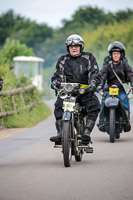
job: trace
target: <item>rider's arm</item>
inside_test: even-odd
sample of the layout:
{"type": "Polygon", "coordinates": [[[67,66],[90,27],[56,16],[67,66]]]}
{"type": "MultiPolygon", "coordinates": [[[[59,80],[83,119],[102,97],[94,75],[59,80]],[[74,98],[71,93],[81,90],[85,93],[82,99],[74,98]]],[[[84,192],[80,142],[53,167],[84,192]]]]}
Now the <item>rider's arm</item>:
{"type": "Polygon", "coordinates": [[[126,64],[125,67],[125,72],[126,76],[129,80],[131,84],[132,88],[133,86],[133,70],[129,64],[126,64]]]}
{"type": "Polygon", "coordinates": [[[108,77],[109,65],[105,65],[101,71],[100,70],[101,78],[102,78],[101,81],[101,87],[103,88],[105,84],[106,80],[107,82],[108,77]]]}
{"type": "Polygon", "coordinates": [[[101,76],[99,70],[99,68],[97,62],[95,58],[91,53],[90,56],[91,67],[90,72],[90,82],[95,82],[95,84],[96,86],[100,84],[101,82],[101,76]]]}

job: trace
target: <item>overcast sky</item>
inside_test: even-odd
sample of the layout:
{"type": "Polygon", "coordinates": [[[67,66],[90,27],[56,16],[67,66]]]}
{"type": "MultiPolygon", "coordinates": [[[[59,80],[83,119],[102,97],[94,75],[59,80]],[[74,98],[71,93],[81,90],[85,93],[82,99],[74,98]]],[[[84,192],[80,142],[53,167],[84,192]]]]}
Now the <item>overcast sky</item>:
{"type": "Polygon", "coordinates": [[[71,17],[77,9],[81,6],[97,6],[107,11],[115,12],[119,10],[124,10],[127,8],[133,9],[133,0],[0,0],[0,15],[3,13],[7,12],[9,9],[13,9],[15,13],[27,18],[28,18],[37,22],[38,23],[45,23],[54,28],[60,27],[61,25],[61,20],[64,19],[71,19],[71,17]]]}

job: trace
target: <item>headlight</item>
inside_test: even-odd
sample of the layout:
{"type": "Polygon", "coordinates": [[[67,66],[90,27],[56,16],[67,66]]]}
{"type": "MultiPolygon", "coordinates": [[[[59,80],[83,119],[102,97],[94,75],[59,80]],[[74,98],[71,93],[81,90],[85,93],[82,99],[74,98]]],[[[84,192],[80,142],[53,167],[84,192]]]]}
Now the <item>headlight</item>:
{"type": "Polygon", "coordinates": [[[69,83],[65,85],[65,90],[68,92],[72,92],[74,88],[74,86],[70,83],[69,83]]]}

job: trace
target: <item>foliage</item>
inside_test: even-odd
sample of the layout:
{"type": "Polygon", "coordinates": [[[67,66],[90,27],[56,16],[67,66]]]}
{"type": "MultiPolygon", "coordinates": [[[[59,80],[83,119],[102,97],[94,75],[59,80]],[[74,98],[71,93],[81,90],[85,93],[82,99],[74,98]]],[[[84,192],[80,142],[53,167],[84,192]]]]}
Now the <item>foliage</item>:
{"type": "Polygon", "coordinates": [[[18,17],[15,17],[12,10],[9,10],[8,12],[1,15],[0,18],[0,45],[3,45],[6,39],[7,38],[11,35],[12,31],[12,27],[16,24],[14,23],[19,23],[18,17]]]}
{"type": "MultiPolygon", "coordinates": [[[[24,55],[29,56],[34,55],[34,54],[31,48],[28,48],[25,44],[21,44],[19,40],[13,40],[7,39],[5,44],[3,48],[0,53],[0,66],[1,72],[0,74],[4,81],[3,90],[4,91],[8,91],[17,88],[26,86],[32,84],[31,80],[26,76],[25,77],[22,73],[21,75],[16,77],[11,67],[13,64],[13,57],[15,56],[19,56],[24,55]]],[[[25,111],[23,110],[23,106],[24,106],[22,102],[21,95],[17,93],[14,97],[15,105],[17,110],[21,110],[21,113],[19,114],[14,115],[6,117],[3,117],[0,123],[2,125],[9,127],[22,127],[31,126],[48,116],[50,113],[50,111],[44,103],[40,103],[34,108],[30,111],[25,111]],[[41,114],[38,113],[40,112],[41,114]]],[[[43,102],[42,101],[40,97],[40,93],[37,89],[33,89],[24,93],[24,100],[25,106],[30,104],[35,101],[39,102],[43,102]]],[[[2,112],[6,112],[14,110],[13,109],[11,98],[10,96],[5,96],[7,97],[1,97],[2,103],[1,107],[2,111],[2,112]]]]}
{"type": "Polygon", "coordinates": [[[0,52],[0,64],[7,63],[8,63],[8,64],[11,68],[13,64],[13,57],[18,56],[24,55],[29,56],[34,56],[33,50],[26,45],[25,44],[21,44],[19,40],[11,40],[8,38],[7,37],[6,42],[3,48],[0,52]]]}
{"type": "Polygon", "coordinates": [[[16,29],[15,31],[14,29],[15,33],[14,32],[11,36],[11,38],[19,39],[21,42],[26,44],[30,47],[35,48],[36,46],[36,45],[40,44],[46,40],[46,38],[48,38],[52,36],[52,29],[48,27],[46,26],[48,25],[38,24],[34,22],[29,23],[29,26],[25,29],[22,27],[17,33],[16,35],[16,29]]]}
{"type": "Polygon", "coordinates": [[[35,47],[35,44],[37,44],[45,41],[45,39],[51,37],[53,32],[52,28],[49,27],[45,24],[38,24],[35,22],[20,16],[21,15],[16,15],[13,10],[9,10],[8,12],[1,15],[0,18],[0,45],[2,46],[7,38],[9,37],[12,39],[17,39],[24,43],[25,43],[31,47],[35,47]]]}
{"type": "Polygon", "coordinates": [[[118,11],[114,16],[114,17],[117,22],[126,21],[130,20],[133,16],[133,10],[129,9],[126,10],[128,11],[118,11]]]}
{"type": "MultiPolygon", "coordinates": [[[[117,40],[123,42],[126,47],[126,54],[131,64],[133,63],[132,53],[133,45],[132,43],[133,39],[133,33],[132,35],[133,25],[132,23],[133,19],[133,10],[130,9],[120,10],[116,13],[106,12],[104,10],[97,7],[83,6],[75,11],[70,20],[62,19],[62,28],[54,30],[45,24],[38,24],[35,22],[15,14],[12,9],[6,13],[0,16],[0,35],[3,35],[0,39],[0,45],[3,45],[7,36],[11,39],[18,39],[29,47],[33,47],[33,51],[35,55],[41,57],[45,59],[44,67],[47,74],[45,78],[46,78],[48,85],[50,82],[47,77],[52,75],[52,70],[55,65],[60,55],[67,53],[65,46],[65,41],[68,36],[73,33],[76,33],[81,35],[85,41],[85,51],[89,51],[93,53],[96,57],[100,67],[102,66],[102,62],[104,57],[108,54],[107,47],[111,41],[117,40]],[[47,70],[49,67],[51,70],[47,70]]],[[[5,61],[7,56],[3,56],[2,60],[5,61]]],[[[1,52],[0,54],[0,61],[1,63],[1,52]]],[[[13,52],[8,53],[13,55],[13,52]]]]}
{"type": "Polygon", "coordinates": [[[81,29],[81,23],[82,25],[82,29],[86,28],[88,23],[88,29],[87,29],[89,32],[95,29],[103,24],[107,25],[109,24],[113,24],[116,22],[120,22],[124,20],[126,21],[132,18],[133,14],[133,11],[129,9],[128,9],[125,11],[119,11],[114,14],[110,12],[106,13],[105,14],[104,10],[100,9],[97,7],[93,7],[81,6],[73,15],[71,20],[62,20],[63,26],[62,30],[66,31],[67,30],[75,30],[76,27],[81,29]]]}
{"type": "Polygon", "coordinates": [[[33,127],[31,126],[35,125],[46,118],[51,114],[51,110],[47,107],[47,105],[42,102],[41,101],[38,105],[31,110],[21,111],[20,114],[17,114],[10,116],[2,118],[2,120],[0,120],[0,125],[3,125],[10,128],[17,127],[33,127]]]}
{"type": "Polygon", "coordinates": [[[45,56],[45,66],[48,67],[52,67],[55,63],[61,54],[65,54],[66,53],[65,42],[66,38],[71,34],[76,33],[81,35],[85,41],[85,51],[89,51],[95,54],[96,57],[101,67],[103,59],[108,53],[107,50],[107,47],[111,41],[117,40],[123,42],[125,42],[124,43],[126,47],[128,42],[128,46],[127,50],[129,58],[130,61],[132,58],[131,53],[132,55],[132,50],[131,40],[129,43],[129,37],[132,38],[132,27],[133,11],[129,9],[128,9],[124,11],[119,11],[115,13],[106,13],[102,10],[96,7],[95,8],[89,7],[87,7],[83,6],[85,7],[80,7],[74,14],[71,19],[72,20],[63,20],[62,23],[63,23],[63,27],[58,30],[59,31],[56,30],[52,38],[45,41],[40,49],[40,53],[41,57],[45,56]],[[124,18],[122,17],[124,14],[124,18]],[[128,30],[127,28],[128,25],[128,30]]]}
{"type": "Polygon", "coordinates": [[[4,91],[10,90],[21,86],[25,86],[29,84],[31,84],[31,82],[28,78],[23,75],[21,75],[18,77],[17,78],[13,72],[12,68],[13,64],[13,57],[18,56],[25,55],[30,56],[34,55],[34,54],[31,48],[28,48],[25,44],[21,44],[19,40],[13,40],[7,39],[5,44],[3,48],[4,49],[0,51],[0,74],[4,81],[3,90],[4,91]]]}
{"type": "Polygon", "coordinates": [[[45,66],[48,67],[52,67],[53,63],[54,65],[55,63],[61,54],[63,54],[67,53],[66,50],[65,43],[66,35],[65,35],[60,32],[58,32],[54,34],[53,38],[49,39],[48,39],[43,43],[40,45],[40,51],[36,52],[36,54],[40,57],[46,57],[44,58],[45,60],[45,66]]]}
{"type": "MultiPolygon", "coordinates": [[[[107,48],[110,43],[117,40],[121,42],[125,45],[126,49],[126,55],[128,58],[130,64],[133,65],[132,48],[133,50],[133,10],[129,9],[119,11],[115,13],[108,12],[108,13],[98,7],[82,6],[75,12],[70,20],[62,19],[62,28],[54,30],[50,27],[45,24],[39,24],[35,22],[15,14],[13,10],[10,10],[0,16],[0,66],[1,72],[0,74],[4,80],[4,84],[3,91],[10,90],[19,87],[23,87],[27,85],[31,84],[31,82],[28,78],[23,75],[16,77],[13,73],[12,67],[13,65],[13,57],[16,56],[26,55],[27,56],[32,56],[36,55],[45,59],[43,76],[45,81],[44,86],[45,90],[43,94],[42,93],[43,97],[47,98],[53,94],[50,89],[50,80],[55,68],[56,63],[58,58],[63,54],[67,53],[65,45],[65,41],[68,36],[73,33],[80,34],[83,38],[85,42],[85,51],[93,52],[98,62],[100,68],[104,58],[108,53],[107,48]]],[[[19,123],[25,119],[24,124],[21,124],[22,127],[31,120],[33,124],[33,118],[32,112],[36,109],[32,109],[32,111],[22,112],[21,114],[12,116],[5,118],[3,122],[8,126],[12,126],[17,127],[19,123]],[[14,124],[18,122],[17,126],[14,124]]],[[[24,96],[26,105],[34,101],[41,101],[40,94],[37,90],[32,90],[29,95],[28,91],[24,96]]],[[[2,99],[3,104],[2,107],[3,111],[9,110],[13,109],[12,108],[11,102],[8,96],[7,98],[2,99]]],[[[21,103],[20,96],[16,94],[15,98],[16,106],[17,108],[21,107],[21,103]]],[[[41,111],[45,113],[45,109],[43,109],[43,105],[41,103],[42,108],[39,108],[39,112],[35,111],[35,118],[40,116],[41,111]]]]}
{"type": "Polygon", "coordinates": [[[110,43],[114,41],[121,41],[124,45],[126,48],[126,55],[130,61],[133,66],[132,48],[133,46],[133,24],[133,20],[129,20],[128,22],[123,21],[120,23],[117,22],[113,25],[105,25],[101,26],[96,30],[91,33],[85,31],[82,35],[84,39],[85,43],[85,51],[88,51],[93,52],[100,64],[100,68],[102,65],[103,59],[108,53],[107,48],[110,43]],[[126,30],[125,28],[126,26],[126,30]],[[91,37],[91,41],[90,39],[91,37]]]}
{"type": "Polygon", "coordinates": [[[90,25],[90,29],[88,25],[89,30],[88,28],[89,31],[93,29],[93,30],[98,26],[104,22],[105,22],[105,16],[104,12],[100,9],[96,7],[97,8],[87,7],[83,6],[85,7],[80,7],[75,13],[72,17],[72,20],[66,20],[62,21],[64,25],[63,30],[71,30],[72,28],[79,27],[82,23],[82,28],[86,26],[86,24],[89,24],[90,25]]]}
{"type": "MultiPolygon", "coordinates": [[[[126,20],[119,22],[116,21],[112,24],[103,24],[99,26],[94,30],[91,29],[91,31],[85,27],[86,28],[82,28],[82,32],[81,35],[83,38],[85,42],[85,46],[84,51],[88,51],[93,53],[94,54],[96,58],[100,68],[102,67],[104,57],[108,55],[108,53],[107,48],[110,43],[114,41],[119,41],[123,43],[125,45],[126,49],[126,55],[131,66],[133,66],[133,59],[132,55],[133,43],[133,22],[132,17],[131,19],[126,21],[126,20]]],[[[46,60],[45,65],[48,66],[44,72],[46,77],[45,80],[49,83],[50,78],[48,79],[49,75],[51,77],[53,72],[55,69],[55,67],[57,60],[60,56],[61,55],[66,53],[65,43],[65,39],[66,39],[64,36],[69,36],[68,32],[67,31],[67,35],[66,34],[61,37],[61,33],[59,30],[59,34],[56,36],[59,36],[60,40],[59,42],[55,36],[54,36],[53,40],[49,40],[49,44],[47,40],[43,46],[42,52],[46,51],[45,52],[45,56],[46,60]],[[53,45],[55,47],[56,45],[56,52],[54,48],[52,50],[53,45]],[[47,51],[44,50],[46,49],[45,47],[47,46],[47,51]],[[51,67],[51,70],[46,70],[51,67]],[[52,58],[49,57],[52,55],[52,58]]],[[[80,34],[79,32],[76,33],[80,34]]]]}

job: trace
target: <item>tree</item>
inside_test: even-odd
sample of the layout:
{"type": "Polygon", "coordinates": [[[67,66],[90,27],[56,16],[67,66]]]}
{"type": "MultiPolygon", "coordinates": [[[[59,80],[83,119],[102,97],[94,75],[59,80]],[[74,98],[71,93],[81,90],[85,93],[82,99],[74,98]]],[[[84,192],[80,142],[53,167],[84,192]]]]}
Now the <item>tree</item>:
{"type": "Polygon", "coordinates": [[[6,42],[3,48],[0,52],[0,64],[6,63],[11,67],[13,63],[13,57],[18,56],[23,56],[21,55],[30,56],[34,56],[33,50],[32,49],[27,47],[25,44],[21,44],[19,40],[10,40],[9,37],[6,41],[6,42]]]}
{"type": "Polygon", "coordinates": [[[10,10],[6,13],[1,15],[0,18],[0,46],[4,45],[5,40],[9,37],[12,39],[17,39],[21,41],[19,42],[25,43],[30,47],[35,47],[36,45],[36,44],[44,42],[46,39],[52,37],[53,31],[54,30],[45,24],[38,24],[35,22],[20,16],[21,15],[16,15],[13,10],[10,10]]]}
{"type": "Polygon", "coordinates": [[[52,29],[50,28],[46,25],[42,24],[38,24],[34,22],[32,22],[25,30],[23,29],[22,28],[23,32],[22,36],[23,37],[19,38],[22,43],[26,43],[29,47],[34,47],[37,45],[35,44],[40,44],[46,40],[46,38],[48,38],[52,37],[52,29]]]}
{"type": "Polygon", "coordinates": [[[23,18],[18,15],[14,15],[14,14],[13,10],[9,10],[8,12],[1,15],[0,18],[0,45],[3,45],[6,39],[7,38],[12,34],[15,24],[19,24],[23,18]]]}
{"type": "Polygon", "coordinates": [[[62,22],[64,26],[63,25],[63,30],[68,29],[66,30],[70,30],[71,28],[76,26],[81,28],[81,24],[82,24],[82,28],[84,28],[88,23],[88,29],[90,30],[94,29],[93,30],[101,24],[106,23],[106,24],[111,22],[113,21],[113,15],[111,15],[111,12],[107,18],[106,19],[107,14],[105,14],[103,10],[98,8],[99,7],[95,7],[95,8],[88,6],[90,7],[83,6],[79,8],[72,17],[72,19],[70,20],[63,20],[62,22]]]}
{"type": "Polygon", "coordinates": [[[127,11],[118,11],[114,16],[116,21],[119,22],[125,20],[123,21],[127,20],[131,20],[129,19],[133,18],[133,11],[130,9],[125,10],[127,11]]]}

